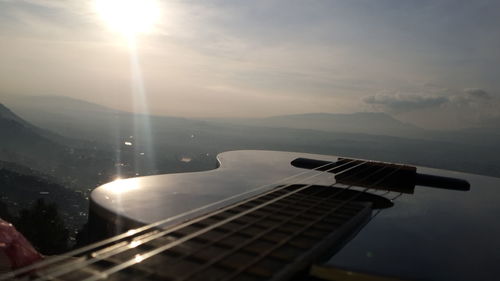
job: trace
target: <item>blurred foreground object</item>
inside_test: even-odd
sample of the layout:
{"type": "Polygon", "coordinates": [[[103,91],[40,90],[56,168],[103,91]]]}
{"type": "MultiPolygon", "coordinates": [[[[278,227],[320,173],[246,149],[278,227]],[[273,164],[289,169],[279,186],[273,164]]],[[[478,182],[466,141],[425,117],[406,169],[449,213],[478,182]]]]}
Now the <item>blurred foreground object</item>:
{"type": "Polygon", "coordinates": [[[26,238],[22,234],[17,231],[13,225],[1,219],[0,220],[0,272],[3,272],[29,265],[44,258],[40,253],[38,253],[26,238]]]}

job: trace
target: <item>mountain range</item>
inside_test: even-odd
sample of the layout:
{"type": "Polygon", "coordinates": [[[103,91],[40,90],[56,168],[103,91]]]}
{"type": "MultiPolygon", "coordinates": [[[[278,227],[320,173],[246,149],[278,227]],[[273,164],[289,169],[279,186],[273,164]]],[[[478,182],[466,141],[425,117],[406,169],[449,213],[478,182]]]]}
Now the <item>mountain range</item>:
{"type": "MultiPolygon", "coordinates": [[[[23,118],[38,126],[68,137],[75,139],[98,140],[103,141],[113,139],[117,133],[124,135],[133,134],[132,127],[147,121],[151,127],[184,131],[202,127],[213,127],[217,130],[238,127],[280,128],[313,130],[328,132],[361,134],[441,141],[459,142],[468,145],[496,144],[500,139],[500,120],[496,118],[484,120],[475,127],[456,130],[431,130],[401,121],[388,114],[380,112],[360,112],[347,114],[315,113],[275,116],[263,118],[217,118],[195,119],[167,116],[151,115],[153,116],[136,115],[89,102],[67,97],[55,96],[4,96],[7,105],[23,118]]],[[[136,128],[136,133],[142,133],[140,128],[136,128]]]]}
{"type": "MultiPolygon", "coordinates": [[[[436,131],[426,130],[400,121],[386,114],[379,113],[327,114],[303,114],[250,119],[192,119],[175,117],[139,115],[112,109],[71,98],[53,97],[23,97],[6,99],[10,108],[17,114],[27,121],[64,138],[64,142],[79,140],[79,145],[87,150],[87,156],[95,157],[98,149],[107,161],[108,168],[120,165],[137,175],[204,170],[214,168],[216,154],[223,151],[239,149],[262,149],[296,151],[347,156],[405,163],[500,176],[500,167],[492,153],[500,139],[494,129],[478,128],[456,131],[436,131]]],[[[79,150],[77,154],[86,157],[84,152],[79,150]]]]}
{"type": "MultiPolygon", "coordinates": [[[[417,138],[425,134],[425,130],[414,125],[402,122],[387,114],[379,112],[358,112],[360,113],[344,114],[316,113],[276,116],[263,118],[249,118],[245,119],[225,118],[192,119],[167,116],[154,116],[150,117],[151,122],[166,124],[180,128],[196,127],[199,123],[222,126],[227,124],[244,126],[299,129],[316,130],[331,132],[356,133],[417,138]]],[[[25,119],[41,127],[47,128],[65,135],[80,135],[85,137],[96,134],[87,130],[90,125],[95,131],[100,125],[103,135],[110,131],[110,127],[117,125],[116,119],[121,119],[121,124],[125,123],[127,127],[132,122],[130,113],[112,109],[85,101],[78,100],[73,98],[53,96],[27,96],[25,97],[11,97],[7,99],[9,106],[25,119]]]]}
{"type": "Polygon", "coordinates": [[[254,126],[277,127],[289,128],[318,130],[330,132],[359,133],[377,135],[382,135],[406,137],[417,137],[421,135],[424,130],[414,125],[402,122],[394,118],[387,114],[379,112],[359,112],[357,113],[345,114],[315,113],[276,116],[264,118],[242,119],[214,119],[214,121],[237,124],[254,126]]]}

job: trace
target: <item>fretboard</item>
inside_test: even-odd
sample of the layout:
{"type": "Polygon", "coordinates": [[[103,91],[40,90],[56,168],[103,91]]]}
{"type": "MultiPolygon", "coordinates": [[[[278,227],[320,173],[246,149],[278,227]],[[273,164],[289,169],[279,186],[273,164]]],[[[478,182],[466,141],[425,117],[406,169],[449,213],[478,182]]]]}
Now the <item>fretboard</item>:
{"type": "Polygon", "coordinates": [[[158,229],[127,238],[80,257],[67,260],[55,267],[31,272],[30,280],[35,275],[52,280],[222,280],[286,280],[295,275],[331,249],[341,245],[370,217],[371,209],[368,203],[338,199],[339,189],[321,186],[293,185],[263,194],[168,229],[158,229]]]}

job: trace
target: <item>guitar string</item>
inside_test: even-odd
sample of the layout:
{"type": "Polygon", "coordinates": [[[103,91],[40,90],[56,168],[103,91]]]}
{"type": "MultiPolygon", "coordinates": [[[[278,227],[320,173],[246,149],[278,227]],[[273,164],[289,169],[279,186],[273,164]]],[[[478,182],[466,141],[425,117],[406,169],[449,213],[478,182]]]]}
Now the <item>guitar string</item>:
{"type": "Polygon", "coordinates": [[[66,253],[64,256],[57,256],[8,273],[4,275],[0,275],[0,280],[8,280],[12,278],[32,271],[38,268],[50,266],[50,265],[61,262],[69,257],[78,256],[82,254],[96,249],[111,243],[131,237],[135,235],[187,216],[227,202],[234,199],[245,196],[290,180],[299,177],[309,174],[317,174],[298,180],[304,180],[321,175],[340,168],[356,161],[352,160],[324,171],[320,171],[320,170],[336,163],[334,162],[330,162],[310,170],[305,171],[277,180],[273,183],[262,185],[258,187],[240,194],[234,195],[219,201],[205,205],[187,212],[171,217],[140,227],[95,243],[83,247],[66,253]]]}
{"type": "MultiPolygon", "coordinates": [[[[309,171],[302,172],[296,175],[285,178],[278,181],[273,184],[267,184],[252,190],[251,191],[259,190],[264,188],[278,183],[291,178],[296,177],[313,172],[316,172],[320,169],[336,164],[335,162],[330,162],[326,164],[313,169],[313,171],[307,170],[309,171]]],[[[337,170],[354,162],[357,160],[352,160],[347,162],[320,172],[306,178],[300,179],[302,181],[313,178],[331,171],[337,170]]],[[[115,237],[112,242],[125,238],[144,231],[142,228],[138,230],[132,230],[132,234],[125,237],[115,237]]],[[[80,249],[78,254],[81,254],[88,251],[96,248],[95,244],[83,248],[80,249]],[[93,245],[95,247],[89,247],[93,245]],[[85,248],[91,248],[89,249],[83,249],[85,248]]],[[[169,219],[165,220],[151,224],[153,227],[147,227],[147,230],[157,226],[169,221],[173,220],[174,218],[169,219]]],[[[200,209],[228,201],[228,198],[209,205],[202,206],[200,209]]],[[[342,173],[354,168],[363,164],[362,162],[358,164],[342,171],[342,173]]],[[[101,244],[96,247],[103,246],[108,243],[97,242],[96,244],[101,244]]],[[[71,253],[65,254],[68,256],[78,255],[77,254],[69,252],[71,253]]],[[[290,186],[290,184],[279,188],[279,189],[283,189],[290,186]]],[[[268,192],[274,192],[278,190],[275,188],[268,192]]],[[[15,275],[23,274],[18,272],[12,273],[15,275]]],[[[55,263],[56,261],[46,264],[48,265],[55,263]]],[[[178,216],[183,216],[187,213],[184,213],[178,216]]],[[[233,196],[233,197],[229,199],[233,199],[237,196],[233,196]]],[[[77,264],[80,264],[81,262],[76,261],[77,264]]],[[[238,197],[243,194],[237,194],[238,197]]],[[[90,261],[94,261],[92,260],[88,260],[84,262],[90,261]]],[[[67,274],[68,270],[64,270],[67,274]]],[[[59,262],[63,259],[58,259],[59,262]]],[[[262,194],[263,197],[266,193],[262,194]]],[[[245,203],[244,200],[241,204],[245,203]]],[[[246,194],[251,192],[245,192],[246,194]]],[[[155,235],[156,237],[161,235],[155,235]]],[[[45,264],[40,266],[46,266],[45,264]]],[[[37,269],[39,266],[35,266],[37,269]]],[[[75,266],[74,269],[78,269],[75,266]]],[[[43,278],[38,280],[44,280],[43,278]]],[[[123,250],[130,249],[127,248],[123,250]]],[[[170,231],[174,231],[173,229],[170,231]]]]}
{"type": "MultiPolygon", "coordinates": [[[[273,199],[267,202],[226,219],[219,222],[203,229],[199,230],[179,239],[167,244],[157,248],[139,256],[141,262],[160,253],[189,240],[235,219],[252,212],[263,207],[301,191],[313,185],[307,185],[291,192],[281,196],[273,199]]],[[[138,262],[137,258],[133,258],[120,264],[110,268],[104,271],[100,272],[99,276],[93,276],[82,280],[89,281],[98,280],[106,277],[112,274],[122,270],[128,267],[132,266],[138,262]]],[[[387,167],[383,167],[378,170],[384,170],[387,167]]],[[[373,174],[369,174],[366,178],[370,177],[373,174]]],[[[366,162],[362,162],[360,165],[368,163],[366,162]]]]}

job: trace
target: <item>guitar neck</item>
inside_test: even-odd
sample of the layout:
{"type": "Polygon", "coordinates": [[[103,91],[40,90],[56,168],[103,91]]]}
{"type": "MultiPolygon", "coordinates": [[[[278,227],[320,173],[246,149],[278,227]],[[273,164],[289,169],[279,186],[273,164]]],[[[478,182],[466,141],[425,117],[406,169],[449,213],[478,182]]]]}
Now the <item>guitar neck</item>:
{"type": "Polygon", "coordinates": [[[341,190],[322,186],[302,185],[294,185],[277,189],[166,230],[158,229],[138,234],[53,268],[36,271],[37,276],[49,276],[55,280],[97,280],[105,277],[112,280],[285,280],[302,270],[320,255],[343,243],[370,218],[371,211],[370,204],[361,202],[334,199],[341,190]]]}

